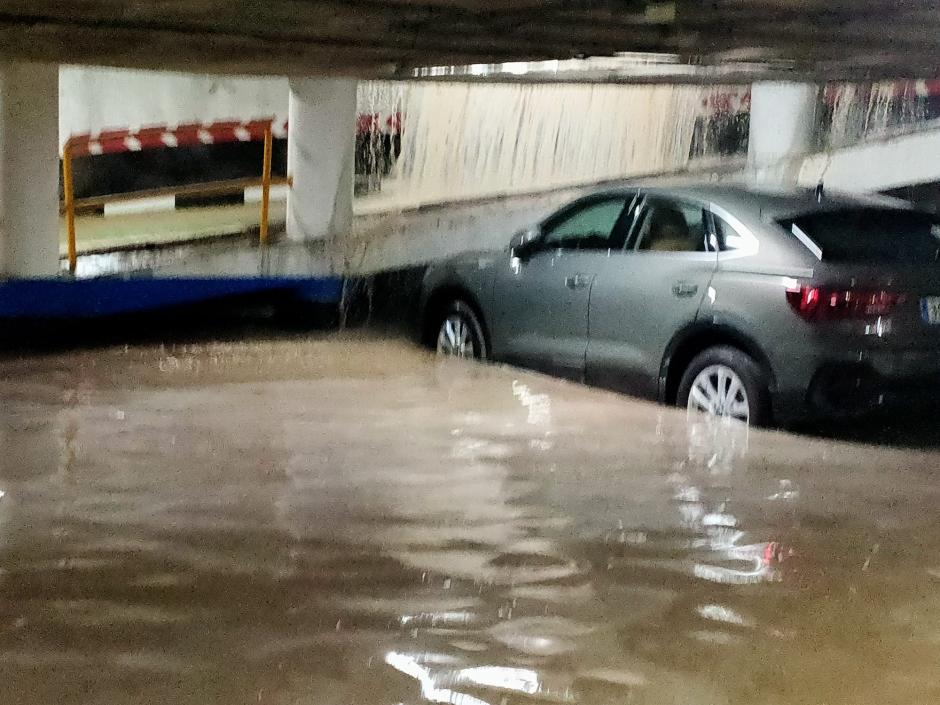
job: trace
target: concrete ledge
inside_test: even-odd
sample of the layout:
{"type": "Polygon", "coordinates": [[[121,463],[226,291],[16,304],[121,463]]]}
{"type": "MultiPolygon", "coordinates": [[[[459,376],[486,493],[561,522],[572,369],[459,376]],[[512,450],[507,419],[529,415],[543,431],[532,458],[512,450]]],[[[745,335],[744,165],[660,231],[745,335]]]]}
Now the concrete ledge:
{"type": "Polygon", "coordinates": [[[800,185],[813,186],[823,180],[830,189],[854,192],[877,191],[940,180],[940,130],[934,129],[885,137],[829,152],[812,155],[804,160],[799,173],[800,185]]]}

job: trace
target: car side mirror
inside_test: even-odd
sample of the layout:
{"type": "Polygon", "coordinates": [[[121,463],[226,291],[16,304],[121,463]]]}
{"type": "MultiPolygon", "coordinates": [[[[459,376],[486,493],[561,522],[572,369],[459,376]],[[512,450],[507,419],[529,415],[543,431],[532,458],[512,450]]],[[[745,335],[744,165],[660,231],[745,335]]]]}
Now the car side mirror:
{"type": "Polygon", "coordinates": [[[517,233],[511,238],[510,245],[511,256],[525,259],[534,253],[541,233],[538,227],[531,227],[517,233]]]}

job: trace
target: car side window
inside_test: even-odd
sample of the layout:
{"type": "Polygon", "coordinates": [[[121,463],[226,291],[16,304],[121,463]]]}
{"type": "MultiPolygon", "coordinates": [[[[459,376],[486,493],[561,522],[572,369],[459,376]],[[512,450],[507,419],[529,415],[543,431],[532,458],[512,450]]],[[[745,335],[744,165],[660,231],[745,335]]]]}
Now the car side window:
{"type": "Polygon", "coordinates": [[[733,251],[743,249],[747,246],[747,239],[739,233],[734,227],[718,216],[713,213],[712,215],[716,237],[719,245],[720,251],[733,251]]]}
{"type": "Polygon", "coordinates": [[[635,249],[639,251],[664,252],[714,252],[715,247],[705,210],[701,205],[657,198],[652,198],[647,201],[635,240],[635,249]]]}
{"type": "Polygon", "coordinates": [[[548,226],[543,237],[542,246],[547,249],[602,250],[622,247],[624,239],[619,233],[625,220],[621,218],[627,206],[625,197],[618,197],[588,204],[565,216],[560,220],[548,226]]]}

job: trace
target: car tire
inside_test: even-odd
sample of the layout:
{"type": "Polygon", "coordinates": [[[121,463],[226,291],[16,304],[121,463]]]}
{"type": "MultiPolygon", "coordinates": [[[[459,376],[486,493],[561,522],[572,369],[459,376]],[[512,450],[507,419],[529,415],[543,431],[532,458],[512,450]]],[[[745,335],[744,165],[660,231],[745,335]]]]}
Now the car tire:
{"type": "Polygon", "coordinates": [[[747,424],[758,426],[768,425],[771,420],[771,407],[767,373],[750,355],[734,347],[721,345],[708,348],[695,357],[685,369],[678,388],[676,402],[679,407],[692,410],[693,406],[707,413],[741,419],[739,414],[731,412],[739,410],[743,399],[747,406],[747,424]],[[727,399],[728,395],[705,396],[714,404],[707,412],[703,407],[702,389],[711,386],[716,393],[718,375],[724,375],[723,380],[727,380],[726,391],[733,391],[735,377],[744,393],[735,394],[735,399],[727,399]],[[689,402],[694,393],[696,400],[691,406],[689,402]],[[696,386],[698,391],[692,392],[696,386]]]}
{"type": "Polygon", "coordinates": [[[484,360],[488,358],[489,353],[483,326],[478,315],[470,305],[461,300],[455,300],[443,310],[439,317],[432,341],[438,355],[469,358],[484,360]]]}

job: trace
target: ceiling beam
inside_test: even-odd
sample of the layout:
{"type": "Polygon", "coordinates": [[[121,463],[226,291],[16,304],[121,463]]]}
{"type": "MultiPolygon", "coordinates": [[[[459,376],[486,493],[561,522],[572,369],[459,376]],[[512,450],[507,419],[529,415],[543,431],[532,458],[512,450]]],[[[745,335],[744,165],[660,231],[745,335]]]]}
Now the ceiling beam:
{"type": "Polygon", "coordinates": [[[940,74],[940,3],[936,0],[680,0],[661,2],[638,0],[151,0],[0,0],[0,56],[49,61],[208,71],[230,71],[277,74],[294,72],[403,77],[416,67],[612,55],[618,52],[668,53],[692,64],[737,64],[743,56],[754,62],[736,75],[824,75],[828,72],[865,78],[888,73],[930,75],[940,74]]]}

